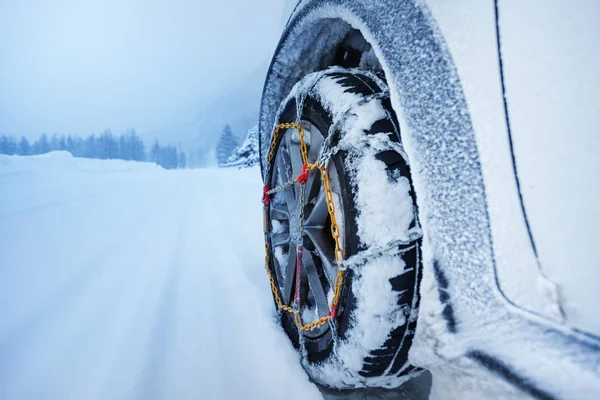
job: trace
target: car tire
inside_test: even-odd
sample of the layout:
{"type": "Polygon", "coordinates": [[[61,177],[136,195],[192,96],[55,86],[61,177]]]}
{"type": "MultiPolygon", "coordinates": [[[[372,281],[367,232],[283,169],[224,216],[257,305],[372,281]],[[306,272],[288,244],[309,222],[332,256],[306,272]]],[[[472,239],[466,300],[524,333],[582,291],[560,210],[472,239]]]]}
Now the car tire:
{"type": "MultiPolygon", "coordinates": [[[[399,386],[416,369],[408,364],[408,353],[416,327],[419,299],[418,290],[421,268],[421,233],[408,160],[403,150],[398,122],[390,102],[388,89],[383,80],[369,72],[336,67],[308,75],[299,82],[281,105],[277,123],[300,123],[304,128],[310,164],[329,152],[327,166],[335,198],[336,218],[341,226],[341,244],[347,264],[336,318],[314,330],[305,332],[298,329],[290,312],[280,311],[281,325],[295,346],[301,350],[304,366],[312,379],[325,385],[340,388],[371,386],[399,386]]],[[[331,217],[325,217],[322,208],[323,187],[318,169],[310,171],[303,206],[306,226],[301,238],[293,238],[299,224],[300,202],[299,183],[273,193],[266,208],[269,229],[266,236],[269,260],[268,268],[275,283],[273,288],[287,306],[293,307],[296,284],[294,248],[302,248],[303,262],[298,296],[302,298],[300,313],[303,323],[328,315],[324,305],[331,303],[334,283],[331,279],[338,267],[332,254],[335,243],[330,237],[331,217]]],[[[274,155],[268,167],[266,184],[272,188],[281,186],[302,171],[298,132],[292,127],[279,132],[270,148],[274,155]]]]}

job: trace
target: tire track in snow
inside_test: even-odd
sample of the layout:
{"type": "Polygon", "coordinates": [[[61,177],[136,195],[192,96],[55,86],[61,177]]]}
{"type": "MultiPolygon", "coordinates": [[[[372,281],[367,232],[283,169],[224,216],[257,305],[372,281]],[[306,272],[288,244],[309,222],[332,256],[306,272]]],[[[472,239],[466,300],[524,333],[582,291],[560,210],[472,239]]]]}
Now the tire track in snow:
{"type": "Polygon", "coordinates": [[[151,223],[137,233],[132,240],[136,243],[128,254],[122,254],[115,262],[122,267],[112,269],[96,287],[90,297],[91,304],[85,308],[95,310],[89,322],[97,336],[97,340],[89,340],[85,331],[80,332],[80,337],[87,342],[79,347],[83,350],[92,346],[99,348],[94,353],[80,359],[78,365],[83,365],[90,371],[78,372],[73,376],[79,376],[77,389],[73,398],[100,399],[134,399],[138,392],[138,381],[147,367],[152,344],[153,330],[165,283],[169,281],[169,275],[171,263],[171,251],[175,246],[181,211],[185,205],[182,187],[179,180],[171,178],[172,186],[159,185],[144,196],[144,202],[159,202],[163,207],[151,217],[151,223]],[[111,294],[110,299],[106,298],[107,293],[111,294]]]}
{"type": "Polygon", "coordinates": [[[171,251],[168,275],[159,298],[154,324],[148,346],[148,358],[145,363],[145,367],[137,384],[137,398],[141,400],[148,400],[165,398],[164,394],[166,379],[165,371],[168,358],[169,345],[172,341],[173,335],[175,311],[177,307],[177,293],[178,283],[181,277],[180,271],[181,265],[181,254],[188,230],[190,220],[189,215],[193,197],[191,195],[192,191],[188,189],[185,202],[181,209],[181,214],[179,218],[179,225],[175,241],[175,245],[171,251]]]}
{"type": "MultiPolygon", "coordinates": [[[[186,248],[187,268],[186,272],[197,279],[195,286],[186,289],[196,291],[199,304],[199,318],[195,320],[194,330],[198,333],[193,338],[197,352],[187,356],[199,358],[197,368],[202,374],[193,381],[188,380],[187,385],[194,384],[183,397],[188,398],[226,398],[241,398],[231,393],[245,392],[243,397],[254,398],[262,398],[251,395],[257,390],[241,382],[240,378],[248,374],[248,351],[252,352],[256,346],[248,344],[253,350],[243,349],[238,352],[232,350],[238,346],[238,342],[244,343],[248,333],[236,321],[241,319],[231,298],[240,299],[240,293],[232,288],[230,282],[238,281],[240,260],[236,248],[239,243],[234,240],[235,226],[243,215],[238,208],[239,196],[234,195],[218,197],[203,195],[209,189],[225,194],[229,189],[220,186],[233,183],[224,181],[212,184],[204,181],[198,189],[201,194],[195,203],[203,205],[193,209],[194,233],[200,234],[200,241],[186,248]],[[200,256],[196,264],[193,260],[196,254],[200,256]]],[[[245,329],[252,329],[252,326],[246,325],[245,329]]]]}
{"type": "MultiPolygon", "coordinates": [[[[219,301],[218,294],[224,294],[215,289],[218,284],[212,277],[210,271],[214,268],[222,268],[218,242],[219,238],[215,229],[215,210],[206,203],[206,194],[210,187],[203,179],[198,179],[199,174],[197,170],[194,174],[194,188],[189,200],[185,236],[180,242],[178,279],[176,291],[176,306],[171,317],[172,326],[169,331],[168,353],[160,369],[164,383],[160,393],[164,399],[210,399],[227,398],[222,395],[221,376],[226,376],[228,371],[222,370],[223,358],[228,356],[222,352],[224,344],[220,339],[218,323],[218,314],[224,312],[214,303],[219,301]]],[[[227,223],[219,218],[219,223],[227,223]]]]}

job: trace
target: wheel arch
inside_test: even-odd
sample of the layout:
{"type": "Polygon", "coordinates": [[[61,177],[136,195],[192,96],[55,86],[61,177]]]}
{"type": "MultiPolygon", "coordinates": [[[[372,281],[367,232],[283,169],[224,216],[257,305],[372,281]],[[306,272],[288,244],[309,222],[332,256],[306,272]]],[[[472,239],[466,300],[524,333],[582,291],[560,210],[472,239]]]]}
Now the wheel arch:
{"type": "Polygon", "coordinates": [[[264,180],[266,171],[266,159],[262,156],[264,148],[268,148],[271,139],[273,127],[276,122],[274,119],[280,105],[292,88],[301,78],[310,73],[325,69],[334,63],[332,53],[334,53],[346,34],[353,29],[350,24],[341,18],[314,18],[307,22],[303,21],[307,13],[302,9],[300,14],[294,13],[287,25],[278,44],[274,55],[271,61],[263,90],[259,118],[259,146],[261,150],[261,170],[264,180]],[[322,34],[324,30],[329,31],[326,36],[322,34]]]}

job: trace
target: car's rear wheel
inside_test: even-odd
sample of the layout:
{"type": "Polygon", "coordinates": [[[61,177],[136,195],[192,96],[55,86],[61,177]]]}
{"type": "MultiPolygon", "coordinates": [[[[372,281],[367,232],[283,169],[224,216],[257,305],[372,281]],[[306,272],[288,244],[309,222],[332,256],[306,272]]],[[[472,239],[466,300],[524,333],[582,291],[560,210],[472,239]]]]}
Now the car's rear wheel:
{"type": "MultiPolygon", "coordinates": [[[[339,387],[376,386],[396,386],[403,382],[401,376],[415,370],[406,360],[416,325],[418,305],[418,287],[421,264],[421,236],[408,161],[403,150],[398,125],[385,83],[375,75],[365,71],[334,68],[307,76],[298,83],[281,106],[278,123],[299,122],[304,129],[309,164],[329,153],[325,166],[330,180],[336,220],[339,226],[341,246],[347,263],[336,318],[311,330],[300,331],[291,312],[281,311],[281,323],[293,343],[302,350],[303,364],[313,379],[326,385],[339,387]]],[[[304,324],[330,315],[338,265],[335,260],[335,242],[331,234],[331,219],[321,175],[317,169],[309,172],[304,199],[298,182],[273,193],[266,210],[270,221],[267,237],[269,253],[269,268],[282,303],[297,310],[304,324]],[[302,253],[300,270],[296,270],[299,249],[302,253]]],[[[302,173],[301,140],[296,128],[279,131],[273,142],[273,156],[268,168],[266,185],[274,188],[292,180],[302,173]]]]}

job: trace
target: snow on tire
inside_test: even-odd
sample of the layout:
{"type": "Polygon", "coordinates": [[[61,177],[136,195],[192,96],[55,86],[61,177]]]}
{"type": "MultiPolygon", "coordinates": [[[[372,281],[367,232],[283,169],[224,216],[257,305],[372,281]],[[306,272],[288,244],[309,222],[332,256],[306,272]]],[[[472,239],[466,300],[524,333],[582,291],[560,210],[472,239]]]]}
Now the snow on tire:
{"type": "MultiPolygon", "coordinates": [[[[402,146],[398,123],[390,103],[387,85],[374,74],[360,70],[347,70],[335,67],[308,75],[298,82],[279,109],[277,123],[300,122],[304,128],[310,163],[329,154],[327,168],[331,181],[337,221],[340,225],[342,246],[347,267],[337,317],[334,322],[306,332],[300,332],[289,313],[281,312],[282,326],[296,347],[301,348],[303,365],[313,379],[324,385],[340,388],[371,386],[396,387],[419,371],[408,364],[408,352],[416,326],[421,262],[421,234],[408,162],[402,146]]],[[[299,288],[302,321],[307,323],[326,315],[333,294],[334,278],[338,268],[333,255],[334,243],[330,234],[331,220],[324,209],[324,192],[318,170],[310,172],[303,204],[297,184],[274,194],[269,205],[270,231],[268,236],[271,262],[269,266],[284,303],[293,307],[295,291],[299,288]],[[296,285],[295,265],[298,247],[303,249],[300,285],[296,285]],[[301,206],[304,212],[304,234],[299,238],[298,233],[301,206]]],[[[288,129],[276,137],[274,161],[269,166],[267,186],[275,187],[292,179],[301,171],[300,141],[296,129],[288,129]]]]}

